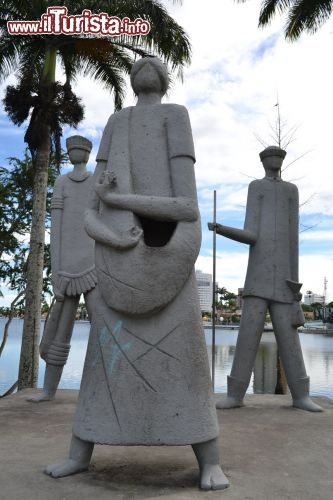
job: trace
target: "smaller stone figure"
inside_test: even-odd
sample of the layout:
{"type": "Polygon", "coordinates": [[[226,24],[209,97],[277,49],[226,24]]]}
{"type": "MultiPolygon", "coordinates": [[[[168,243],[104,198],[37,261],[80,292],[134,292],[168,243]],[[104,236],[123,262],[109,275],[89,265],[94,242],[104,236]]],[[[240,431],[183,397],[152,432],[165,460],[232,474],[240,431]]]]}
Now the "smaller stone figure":
{"type": "Polygon", "coordinates": [[[81,294],[83,294],[90,320],[92,315],[95,286],[97,281],[94,262],[94,242],[87,234],[84,225],[84,213],[91,193],[92,185],[91,181],[92,177],[86,166],[92,146],[89,140],[81,136],[72,136],[67,139],[66,144],[69,157],[74,167],[72,172],[58,177],[55,183],[52,200],[51,227],[51,260],[53,288],[56,301],[51,311],[40,346],[40,355],[46,362],[43,392],[39,395],[28,400],[35,402],[48,401],[54,398],[61,376],[69,354],[72,333],[77,310],[81,294]]]}
{"type": "Polygon", "coordinates": [[[300,291],[301,285],[298,281],[298,191],[296,185],[281,180],[281,168],[286,152],[275,146],[270,146],[259,154],[266,173],[264,179],[252,181],[249,186],[244,229],[209,223],[209,229],[214,230],[219,234],[250,245],[248,268],[244,287],[242,316],[231,374],[228,378],[228,397],[217,403],[217,408],[231,408],[243,406],[243,399],[250,381],[251,374],[263,329],[267,310],[269,310],[280,355],[293,400],[293,406],[308,411],[322,411],[321,407],[314,403],[309,397],[309,378],[306,373],[297,328],[304,323],[304,317],[300,305],[301,296],[300,291]]]}

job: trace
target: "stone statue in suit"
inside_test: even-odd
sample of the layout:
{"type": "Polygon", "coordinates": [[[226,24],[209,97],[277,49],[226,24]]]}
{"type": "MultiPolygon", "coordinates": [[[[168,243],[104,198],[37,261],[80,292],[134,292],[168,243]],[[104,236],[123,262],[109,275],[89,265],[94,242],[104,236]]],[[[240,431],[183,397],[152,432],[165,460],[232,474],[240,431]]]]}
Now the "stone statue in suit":
{"type": "Polygon", "coordinates": [[[239,229],[219,224],[209,224],[209,228],[221,235],[250,245],[248,265],[243,294],[242,316],[231,373],[228,379],[228,393],[227,398],[216,403],[218,408],[230,408],[243,406],[243,399],[249,383],[267,312],[269,310],[280,355],[293,400],[293,406],[307,411],[321,411],[322,409],[309,398],[309,379],[305,369],[297,327],[304,324],[304,318],[300,305],[301,296],[300,291],[301,285],[298,281],[298,230],[299,208],[298,190],[295,185],[281,180],[281,168],[286,152],[278,147],[270,146],[259,154],[265,170],[265,178],[252,181],[249,185],[244,228],[239,229]]]}

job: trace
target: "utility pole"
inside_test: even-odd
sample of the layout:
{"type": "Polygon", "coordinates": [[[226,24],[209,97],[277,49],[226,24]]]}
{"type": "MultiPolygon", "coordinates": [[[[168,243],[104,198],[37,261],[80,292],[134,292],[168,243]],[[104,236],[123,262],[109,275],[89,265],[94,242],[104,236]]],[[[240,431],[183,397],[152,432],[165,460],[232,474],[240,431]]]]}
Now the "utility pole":
{"type": "Polygon", "coordinates": [[[216,190],[214,190],[214,197],[213,220],[214,224],[213,239],[213,282],[212,305],[212,360],[211,364],[212,368],[212,383],[213,393],[215,390],[215,322],[216,310],[215,306],[216,294],[216,239],[216,231],[215,227],[216,221],[216,190]]]}
{"type": "Polygon", "coordinates": [[[324,307],[326,304],[326,299],[327,291],[327,287],[328,281],[326,277],[324,277],[324,294],[323,292],[324,300],[324,307]]]}

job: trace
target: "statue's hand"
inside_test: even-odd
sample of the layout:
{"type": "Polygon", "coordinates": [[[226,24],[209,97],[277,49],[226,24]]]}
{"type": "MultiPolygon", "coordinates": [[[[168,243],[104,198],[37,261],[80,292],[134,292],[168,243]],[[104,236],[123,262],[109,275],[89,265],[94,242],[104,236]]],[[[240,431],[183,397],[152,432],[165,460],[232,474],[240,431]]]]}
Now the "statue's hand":
{"type": "Polygon", "coordinates": [[[95,190],[99,196],[99,197],[103,198],[103,195],[105,195],[111,191],[117,184],[117,178],[115,173],[110,171],[105,171],[103,172],[102,172],[96,184],[95,185],[95,190]]]}
{"type": "Polygon", "coordinates": [[[218,225],[217,223],[208,223],[208,226],[209,230],[213,231],[217,229],[218,225]]]}

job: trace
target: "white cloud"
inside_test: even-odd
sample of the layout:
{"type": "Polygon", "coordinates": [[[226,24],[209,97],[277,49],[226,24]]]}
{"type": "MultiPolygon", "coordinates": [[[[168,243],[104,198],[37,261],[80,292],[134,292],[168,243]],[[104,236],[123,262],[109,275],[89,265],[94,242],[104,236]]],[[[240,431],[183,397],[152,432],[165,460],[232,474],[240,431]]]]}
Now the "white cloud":
{"type": "MultiPolygon", "coordinates": [[[[237,293],[238,288],[241,288],[244,284],[246,272],[248,255],[247,251],[240,252],[236,251],[232,253],[226,252],[217,252],[216,261],[216,280],[220,287],[225,287],[229,292],[237,293]]],[[[196,264],[196,269],[200,270],[203,272],[212,274],[213,266],[212,254],[207,256],[199,255],[196,264]]]]}
{"type": "Polygon", "coordinates": [[[331,251],[326,253],[318,251],[313,253],[312,255],[300,255],[299,269],[300,277],[300,281],[303,282],[302,293],[304,294],[307,290],[311,290],[315,293],[322,294],[324,293],[324,279],[327,278],[327,301],[333,301],[333,255],[331,251]]]}
{"type": "MultiPolygon", "coordinates": [[[[300,239],[303,241],[308,241],[317,242],[315,241],[324,242],[322,241],[329,242],[333,242],[333,232],[329,231],[313,230],[308,230],[310,231],[305,231],[300,233],[300,239]]],[[[333,256],[333,250],[332,252],[332,258],[333,256]]]]}

